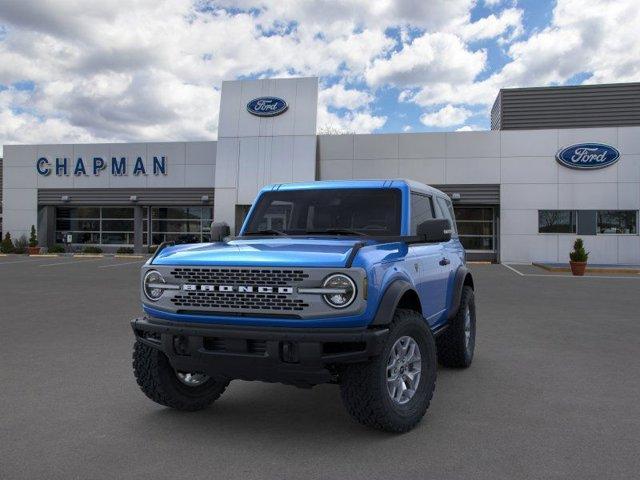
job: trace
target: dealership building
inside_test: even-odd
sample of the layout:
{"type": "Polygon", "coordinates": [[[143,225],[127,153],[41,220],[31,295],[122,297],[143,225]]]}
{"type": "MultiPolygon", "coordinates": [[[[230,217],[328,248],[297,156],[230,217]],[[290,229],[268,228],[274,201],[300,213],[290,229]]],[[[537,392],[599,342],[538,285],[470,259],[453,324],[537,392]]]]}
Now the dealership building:
{"type": "Polygon", "coordinates": [[[211,220],[228,222],[236,232],[261,186],[273,183],[336,179],[407,178],[435,186],[450,195],[454,203],[460,237],[472,258],[506,262],[566,262],[576,236],[583,238],[593,264],[640,264],[640,238],[638,234],[638,212],[640,208],[640,83],[500,90],[492,110],[490,131],[468,132],[316,135],[318,78],[290,78],[223,82],[217,141],[146,143],[5,145],[0,171],[2,183],[2,230],[17,238],[36,226],[41,247],[66,242],[78,249],[87,244],[100,245],[106,252],[125,245],[141,252],[165,240],[206,241],[211,220]]]}

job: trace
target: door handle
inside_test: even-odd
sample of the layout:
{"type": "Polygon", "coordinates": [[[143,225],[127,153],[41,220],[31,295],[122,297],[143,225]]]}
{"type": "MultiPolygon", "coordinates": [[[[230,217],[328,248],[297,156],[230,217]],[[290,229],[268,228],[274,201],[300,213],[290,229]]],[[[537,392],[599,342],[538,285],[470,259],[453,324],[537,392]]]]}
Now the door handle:
{"type": "Polygon", "coordinates": [[[448,258],[444,257],[439,262],[439,263],[441,266],[445,266],[449,264],[450,264],[450,260],[448,258]]]}

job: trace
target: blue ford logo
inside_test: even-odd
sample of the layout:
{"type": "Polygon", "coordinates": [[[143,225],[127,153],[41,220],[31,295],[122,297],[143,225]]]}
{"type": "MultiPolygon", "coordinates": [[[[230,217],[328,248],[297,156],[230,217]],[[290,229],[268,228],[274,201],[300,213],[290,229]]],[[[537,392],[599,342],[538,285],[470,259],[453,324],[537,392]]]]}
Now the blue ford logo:
{"type": "Polygon", "coordinates": [[[556,158],[558,162],[567,167],[575,169],[600,169],[611,165],[617,162],[620,156],[619,151],[615,148],[608,145],[597,143],[584,143],[570,146],[564,148],[557,153],[556,158]]]}
{"type": "Polygon", "coordinates": [[[247,109],[249,113],[258,116],[276,116],[281,114],[287,110],[288,106],[286,102],[282,99],[277,97],[262,97],[251,100],[247,105],[247,109]]]}

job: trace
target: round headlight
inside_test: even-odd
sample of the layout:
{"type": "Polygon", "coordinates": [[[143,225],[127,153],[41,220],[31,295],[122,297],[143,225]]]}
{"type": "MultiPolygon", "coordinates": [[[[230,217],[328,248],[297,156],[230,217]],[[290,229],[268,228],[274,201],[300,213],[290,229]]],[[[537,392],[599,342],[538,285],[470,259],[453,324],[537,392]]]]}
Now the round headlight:
{"type": "Polygon", "coordinates": [[[157,301],[163,294],[165,289],[161,286],[166,282],[162,276],[158,271],[154,270],[150,270],[145,274],[143,282],[143,290],[147,298],[152,301],[157,301]]]}
{"type": "Polygon", "coordinates": [[[333,274],[326,278],[323,284],[324,289],[332,290],[332,292],[323,294],[324,301],[334,308],[344,308],[350,305],[356,298],[356,286],[352,279],[346,275],[342,274],[333,274]]]}

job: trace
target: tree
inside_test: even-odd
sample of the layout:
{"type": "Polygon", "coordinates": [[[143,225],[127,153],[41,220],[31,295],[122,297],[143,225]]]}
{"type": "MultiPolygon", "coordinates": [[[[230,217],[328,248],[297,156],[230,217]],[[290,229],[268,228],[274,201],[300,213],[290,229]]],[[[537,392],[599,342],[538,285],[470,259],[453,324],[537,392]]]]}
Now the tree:
{"type": "Polygon", "coordinates": [[[14,246],[9,232],[7,232],[3,240],[0,245],[0,251],[3,253],[13,253],[14,249],[14,246]]]}
{"type": "Polygon", "coordinates": [[[320,126],[317,130],[317,135],[347,135],[354,134],[356,133],[343,128],[332,124],[327,124],[320,126]]]}
{"type": "Polygon", "coordinates": [[[29,246],[31,247],[35,247],[38,245],[38,241],[35,227],[36,226],[32,225],[31,228],[29,240],[29,246]]]}

